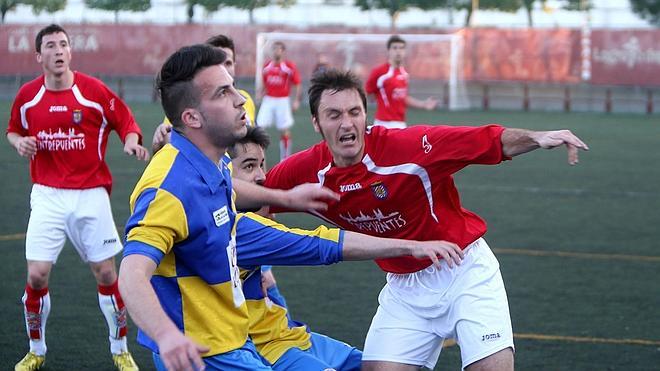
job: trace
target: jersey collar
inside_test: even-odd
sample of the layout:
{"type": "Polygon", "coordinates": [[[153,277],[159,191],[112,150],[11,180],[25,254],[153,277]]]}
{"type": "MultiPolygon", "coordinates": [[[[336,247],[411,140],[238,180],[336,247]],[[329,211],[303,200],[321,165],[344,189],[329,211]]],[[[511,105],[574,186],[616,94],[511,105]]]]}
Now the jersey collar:
{"type": "Polygon", "coordinates": [[[219,164],[215,164],[207,157],[191,142],[184,136],[172,129],[171,136],[171,143],[189,162],[201,176],[213,194],[217,191],[220,186],[227,182],[227,179],[230,175],[228,168],[221,160],[219,164]]]}

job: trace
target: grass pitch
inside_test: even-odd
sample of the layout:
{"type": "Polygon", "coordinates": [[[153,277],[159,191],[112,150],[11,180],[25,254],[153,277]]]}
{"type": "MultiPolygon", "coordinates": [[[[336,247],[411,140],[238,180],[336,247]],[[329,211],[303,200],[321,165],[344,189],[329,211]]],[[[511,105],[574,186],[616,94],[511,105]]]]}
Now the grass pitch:
{"type": "MultiPolygon", "coordinates": [[[[516,365],[519,370],[645,370],[657,368],[660,363],[660,254],[659,250],[660,202],[660,123],[658,116],[503,112],[435,112],[409,111],[409,123],[445,123],[463,125],[494,123],[537,130],[569,128],[588,143],[592,151],[581,153],[579,166],[567,166],[565,150],[536,151],[497,166],[472,166],[455,175],[464,206],[485,218],[490,225],[486,238],[499,260],[508,293],[516,342],[516,365]]],[[[377,303],[377,297],[385,276],[372,262],[348,263],[325,267],[301,268],[275,268],[277,280],[295,318],[308,323],[312,329],[361,347],[377,303]]],[[[93,276],[68,245],[53,271],[51,282],[52,309],[48,324],[48,370],[112,370],[105,325],[98,307],[93,276]]],[[[0,197],[4,211],[0,216],[0,248],[3,258],[0,310],[5,324],[0,330],[0,369],[9,369],[28,351],[20,299],[25,284],[24,237],[29,213],[29,178],[26,161],[6,144],[0,147],[0,177],[3,185],[0,197]]],[[[128,197],[145,165],[123,154],[118,139],[113,134],[107,157],[114,177],[113,206],[117,226],[123,226],[128,216],[128,197]]],[[[295,150],[303,149],[320,139],[310,125],[306,106],[297,113],[293,136],[295,150]]],[[[149,142],[162,113],[158,104],[130,104],[149,142]]],[[[454,345],[443,350],[436,370],[460,369],[460,350],[454,345]]],[[[135,343],[135,327],[130,328],[130,348],[143,370],[154,369],[148,353],[135,343]]],[[[313,227],[320,221],[300,214],[281,215],[280,220],[292,226],[313,227]]],[[[0,119],[6,124],[10,102],[0,102],[0,119]]],[[[277,159],[277,140],[268,153],[270,160],[277,159]]]]}

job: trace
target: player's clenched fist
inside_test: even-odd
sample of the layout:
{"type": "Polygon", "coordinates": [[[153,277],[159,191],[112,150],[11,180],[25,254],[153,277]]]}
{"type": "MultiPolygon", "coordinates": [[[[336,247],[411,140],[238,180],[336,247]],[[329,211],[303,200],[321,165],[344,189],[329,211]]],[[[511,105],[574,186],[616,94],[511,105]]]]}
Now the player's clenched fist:
{"type": "Polygon", "coordinates": [[[208,348],[195,343],[189,338],[177,331],[172,331],[163,337],[159,344],[160,357],[167,370],[173,371],[204,370],[205,368],[200,354],[208,352],[208,348]]]}
{"type": "Polygon", "coordinates": [[[35,155],[37,151],[37,142],[36,137],[32,136],[27,136],[21,138],[15,142],[15,147],[19,155],[26,157],[29,157],[35,155]]]}

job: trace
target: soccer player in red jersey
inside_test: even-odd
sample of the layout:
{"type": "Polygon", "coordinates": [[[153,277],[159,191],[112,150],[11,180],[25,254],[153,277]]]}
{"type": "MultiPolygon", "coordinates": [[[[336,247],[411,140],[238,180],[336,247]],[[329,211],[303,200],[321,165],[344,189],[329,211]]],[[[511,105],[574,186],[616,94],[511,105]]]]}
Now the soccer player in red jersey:
{"type": "Polygon", "coordinates": [[[257,117],[257,125],[265,127],[269,127],[275,124],[281,135],[280,144],[280,161],[291,155],[291,134],[290,129],[294,123],[292,111],[297,111],[300,105],[302,91],[300,74],[294,62],[285,59],[285,45],[281,42],[274,42],[272,48],[272,59],[267,61],[263,67],[262,74],[263,86],[258,95],[262,100],[257,117]],[[289,99],[291,85],[295,85],[295,96],[292,104],[289,99]]]}
{"type": "Polygon", "coordinates": [[[461,349],[462,365],[468,370],[513,370],[513,337],[507,299],[497,260],[482,237],[486,231],[486,224],[480,217],[462,207],[452,175],[469,164],[496,164],[513,157],[540,148],[567,147],[569,164],[578,162],[578,149],[587,150],[587,145],[568,130],[537,132],[492,125],[478,127],[416,126],[400,130],[391,130],[376,126],[366,128],[366,97],[359,80],[352,73],[332,70],[315,77],[308,92],[313,126],[325,141],[292,156],[271,169],[264,184],[270,188],[289,189],[301,183],[314,182],[340,194],[341,199],[317,215],[344,229],[377,236],[418,240],[440,239],[457,243],[465,252],[461,264],[451,269],[444,261],[441,269],[435,269],[429,260],[421,260],[409,256],[375,260],[387,274],[387,283],[379,295],[379,307],[367,335],[363,357],[363,370],[416,370],[422,367],[433,369],[446,338],[455,338],[461,349]]]}
{"type": "Polygon", "coordinates": [[[377,109],[375,115],[374,125],[384,126],[388,128],[403,128],[407,126],[405,120],[407,106],[429,110],[433,110],[437,105],[437,100],[430,97],[422,101],[408,95],[409,77],[403,65],[406,48],[406,42],[397,35],[393,35],[387,40],[388,61],[374,68],[371,72],[365,85],[366,92],[375,96],[377,104],[377,109]]]}
{"type": "Polygon", "coordinates": [[[119,370],[138,370],[137,366],[127,348],[126,340],[127,324],[126,311],[117,286],[117,275],[114,257],[122,248],[112,216],[109,195],[112,184],[112,178],[104,158],[110,131],[115,130],[124,143],[124,152],[146,161],[149,157],[148,151],[140,144],[141,132],[128,106],[99,80],[70,69],[71,49],[68,35],[62,27],[53,24],[41,29],[36,38],[36,57],[43,70],[43,75],[21,87],[14,101],[6,136],[19,155],[29,158],[33,186],[31,194],[31,212],[26,236],[27,282],[22,300],[30,346],[29,353],[16,365],[15,370],[37,370],[44,364],[46,352],[45,331],[47,318],[50,311],[49,274],[68,237],[84,261],[89,263],[98,285],[99,304],[109,328],[110,348],[114,362],[119,370]]]}

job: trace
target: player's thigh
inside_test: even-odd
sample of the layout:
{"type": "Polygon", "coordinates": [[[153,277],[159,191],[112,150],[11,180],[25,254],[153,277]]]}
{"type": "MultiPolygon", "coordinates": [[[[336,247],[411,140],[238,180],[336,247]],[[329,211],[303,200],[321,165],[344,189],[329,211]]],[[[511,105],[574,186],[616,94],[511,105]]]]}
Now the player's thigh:
{"type": "Polygon", "coordinates": [[[371,362],[376,361],[389,362],[412,366],[433,368],[441,352],[444,339],[436,334],[433,329],[433,321],[419,316],[401,304],[395,301],[386,302],[381,294],[381,303],[373,319],[366,338],[363,354],[363,368],[369,368],[367,361],[371,362]]]}
{"type": "Polygon", "coordinates": [[[287,130],[292,127],[294,123],[290,101],[288,98],[284,98],[277,101],[276,111],[275,112],[277,129],[281,131],[287,130]]]}
{"type": "Polygon", "coordinates": [[[109,259],[118,253],[122,248],[121,242],[114,221],[111,209],[110,200],[107,192],[103,186],[80,191],[73,215],[67,220],[67,234],[81,257],[83,261],[97,263],[109,259]]]}
{"type": "Polygon", "coordinates": [[[268,127],[272,126],[275,122],[274,117],[275,119],[275,108],[274,101],[269,97],[264,97],[259,108],[256,120],[256,125],[264,127],[268,127]]]}
{"type": "Polygon", "coordinates": [[[514,357],[512,348],[505,348],[485,358],[471,364],[464,368],[467,371],[514,371],[514,357]]]}
{"type": "Polygon", "coordinates": [[[362,361],[362,352],[356,348],[336,339],[320,334],[311,332],[311,340],[312,346],[307,351],[333,368],[337,370],[349,371],[354,370],[360,370],[362,361]]]}
{"type": "MultiPolygon", "coordinates": [[[[251,342],[247,342],[243,347],[229,352],[203,358],[205,370],[210,371],[223,371],[227,370],[242,371],[265,371],[272,370],[271,366],[267,366],[259,355],[253,348],[251,342]]],[[[154,364],[158,371],[167,371],[159,354],[152,353],[154,364]]]]}
{"type": "Polygon", "coordinates": [[[499,264],[485,242],[481,240],[478,245],[471,247],[470,255],[473,259],[469,270],[465,272],[455,286],[456,292],[452,309],[452,320],[455,324],[456,340],[460,348],[463,368],[507,348],[514,349],[512,328],[507,297],[504,285],[499,268],[499,264]]]}
{"type": "Polygon", "coordinates": [[[62,191],[58,189],[35,184],[32,189],[30,199],[31,211],[26,236],[26,259],[30,261],[38,261],[55,263],[66,241],[66,221],[67,217],[70,212],[67,207],[65,196],[62,191]]]}
{"type": "Polygon", "coordinates": [[[294,347],[289,349],[272,365],[272,369],[276,371],[313,371],[336,370],[331,365],[316,357],[311,353],[294,347]]]}

